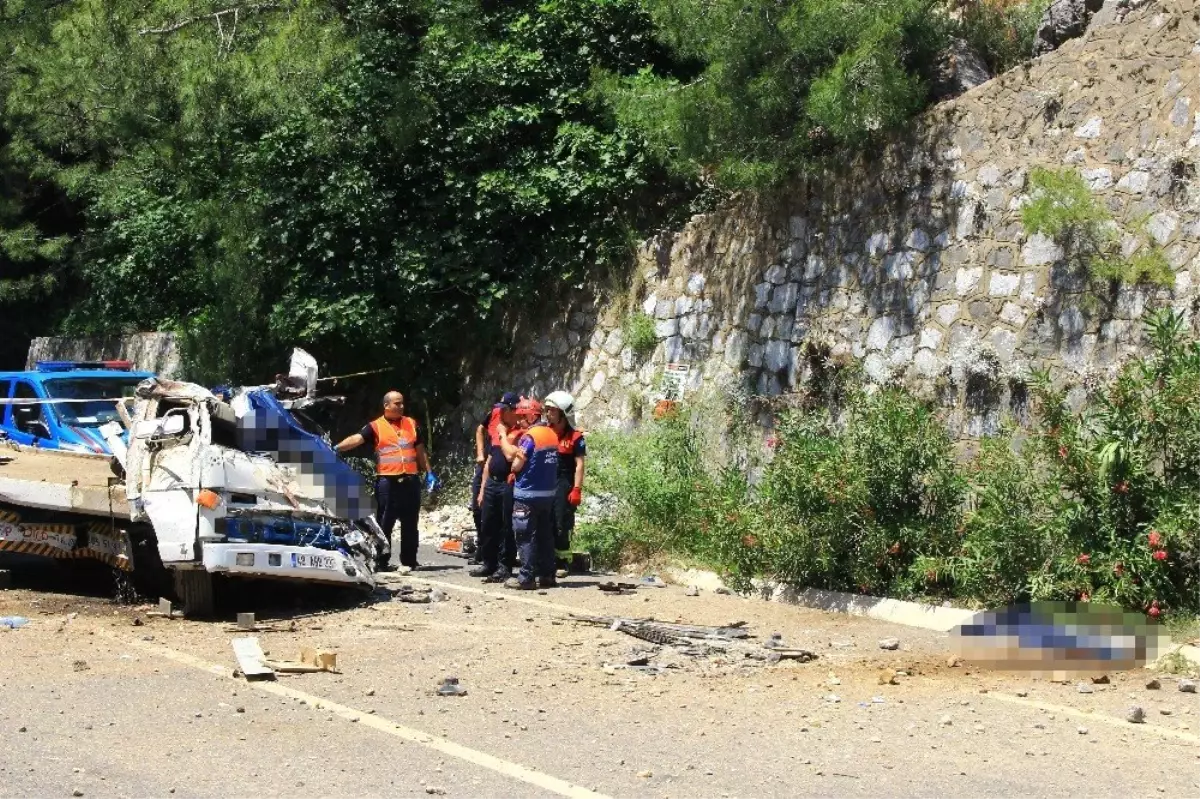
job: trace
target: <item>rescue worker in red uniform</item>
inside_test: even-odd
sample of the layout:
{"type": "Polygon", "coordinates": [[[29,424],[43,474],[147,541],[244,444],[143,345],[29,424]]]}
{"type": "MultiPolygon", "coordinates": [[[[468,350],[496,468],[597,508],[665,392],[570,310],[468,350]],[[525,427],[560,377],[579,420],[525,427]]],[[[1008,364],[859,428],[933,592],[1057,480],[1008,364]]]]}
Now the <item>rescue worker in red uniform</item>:
{"type": "Polygon", "coordinates": [[[558,437],[546,424],[535,423],[524,432],[514,445],[507,439],[507,428],[501,427],[501,447],[505,455],[511,459],[514,482],[512,526],[520,555],[521,566],[519,574],[505,582],[505,588],[524,590],[555,587],[556,583],[554,557],[553,522],[553,501],[557,479],[558,437]]]}
{"type": "Polygon", "coordinates": [[[556,577],[566,577],[573,559],[571,537],[575,524],[575,512],[581,502],[587,452],[584,434],[572,425],[569,416],[573,410],[574,398],[567,391],[554,391],[546,397],[544,404],[547,423],[558,437],[558,464],[556,489],[553,512],[556,577]]]}
{"type": "Polygon", "coordinates": [[[508,435],[518,435],[521,428],[517,410],[518,404],[515,395],[508,393],[487,418],[486,462],[482,481],[475,498],[476,504],[481,508],[478,544],[478,566],[468,572],[470,576],[481,577],[487,582],[504,582],[510,577],[516,561],[517,551],[511,524],[512,515],[513,487],[511,481],[511,459],[505,455],[500,445],[501,428],[512,428],[508,435]]]}
{"type": "Polygon", "coordinates": [[[471,485],[470,504],[476,536],[476,550],[470,561],[470,565],[478,565],[482,563],[479,550],[482,532],[482,491],[490,449],[496,426],[499,422],[502,408],[515,409],[518,402],[518,396],[512,392],[506,392],[476,427],[475,434],[476,465],[471,485]]]}
{"type": "MultiPolygon", "coordinates": [[[[414,418],[404,415],[404,397],[399,391],[389,391],[383,399],[383,414],[361,430],[338,443],[334,449],[340,453],[349,451],[366,444],[373,448],[377,456],[376,483],[377,522],[390,541],[395,523],[400,523],[400,539],[399,558],[403,571],[418,570],[418,524],[421,496],[421,483],[417,473],[425,472],[425,487],[431,491],[436,489],[438,480],[430,468],[422,434],[414,418]]],[[[389,567],[386,562],[377,565],[382,569],[389,567]]]]}

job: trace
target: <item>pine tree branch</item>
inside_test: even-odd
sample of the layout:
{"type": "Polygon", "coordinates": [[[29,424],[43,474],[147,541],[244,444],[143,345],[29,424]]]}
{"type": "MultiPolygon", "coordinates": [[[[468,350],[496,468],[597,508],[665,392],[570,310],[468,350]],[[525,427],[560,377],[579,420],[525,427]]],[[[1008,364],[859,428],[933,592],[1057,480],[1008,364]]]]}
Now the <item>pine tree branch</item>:
{"type": "Polygon", "coordinates": [[[139,35],[161,35],[170,34],[182,29],[198,21],[213,19],[220,27],[222,15],[234,14],[236,31],[236,21],[242,12],[251,13],[277,9],[283,4],[276,2],[262,2],[243,7],[232,7],[209,14],[198,15],[184,18],[158,28],[143,28],[138,31],[139,35]]]}

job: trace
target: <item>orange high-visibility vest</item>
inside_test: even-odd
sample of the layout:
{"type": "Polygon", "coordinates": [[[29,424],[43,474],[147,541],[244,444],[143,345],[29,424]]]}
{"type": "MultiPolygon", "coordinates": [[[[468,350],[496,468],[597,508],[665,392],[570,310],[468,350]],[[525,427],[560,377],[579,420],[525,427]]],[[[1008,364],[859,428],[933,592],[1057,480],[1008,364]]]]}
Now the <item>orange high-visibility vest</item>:
{"type": "Polygon", "coordinates": [[[402,417],[399,422],[393,423],[385,417],[380,417],[371,423],[376,436],[377,475],[416,475],[418,470],[416,444],[417,443],[416,421],[410,417],[402,417]]]}

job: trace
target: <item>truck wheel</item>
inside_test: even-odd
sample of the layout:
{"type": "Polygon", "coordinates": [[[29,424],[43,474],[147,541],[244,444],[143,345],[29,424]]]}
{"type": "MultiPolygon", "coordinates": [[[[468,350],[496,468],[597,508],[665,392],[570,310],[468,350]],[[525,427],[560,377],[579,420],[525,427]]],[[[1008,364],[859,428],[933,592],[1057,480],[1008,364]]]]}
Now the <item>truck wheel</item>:
{"type": "Polygon", "coordinates": [[[212,575],[206,571],[200,569],[174,570],[174,584],[176,597],[183,603],[183,614],[189,618],[201,618],[210,617],[215,613],[214,590],[212,575]]]}

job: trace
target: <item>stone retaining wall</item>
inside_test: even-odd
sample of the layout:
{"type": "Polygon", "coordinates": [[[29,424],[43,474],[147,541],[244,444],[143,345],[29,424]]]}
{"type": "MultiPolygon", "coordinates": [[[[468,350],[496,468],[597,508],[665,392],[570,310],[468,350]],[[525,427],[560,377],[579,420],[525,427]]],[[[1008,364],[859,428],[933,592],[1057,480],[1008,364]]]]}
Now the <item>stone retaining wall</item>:
{"type": "Polygon", "coordinates": [[[575,392],[584,427],[629,426],[659,394],[666,363],[687,365],[689,390],[716,384],[770,397],[795,390],[829,359],[858,359],[873,382],[898,381],[946,406],[949,425],[959,438],[971,439],[995,430],[1006,413],[1020,413],[1025,378],[1044,367],[1061,380],[1084,385],[1113,374],[1119,362],[1144,346],[1141,320],[1151,308],[1173,306],[1197,321],[1200,255],[1200,28],[1193,2],[1162,0],[1105,26],[928,112],[910,134],[843,172],[799,183],[775,201],[754,201],[693,220],[680,231],[644,243],[631,287],[612,296],[582,295],[547,323],[531,347],[511,364],[474,381],[459,420],[468,430],[502,387],[543,395],[560,386],[575,392]],[[1116,219],[1128,250],[1149,237],[1162,247],[1174,273],[1173,287],[1124,286],[1109,296],[1097,296],[1053,240],[1025,233],[1019,217],[1034,166],[1076,168],[1116,219]],[[625,341],[624,326],[637,311],[653,317],[657,341],[652,354],[638,355],[625,341]]]}

